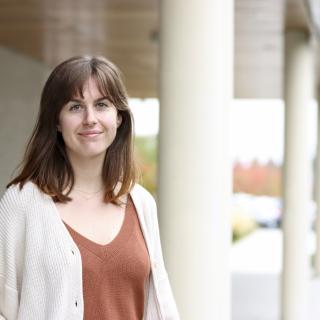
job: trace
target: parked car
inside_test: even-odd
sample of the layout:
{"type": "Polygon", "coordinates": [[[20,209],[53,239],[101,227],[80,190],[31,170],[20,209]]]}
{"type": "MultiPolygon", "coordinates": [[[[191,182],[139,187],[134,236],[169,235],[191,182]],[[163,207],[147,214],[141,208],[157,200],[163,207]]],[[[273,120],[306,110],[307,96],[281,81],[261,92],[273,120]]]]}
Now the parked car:
{"type": "MultiPolygon", "coordinates": [[[[282,200],[281,198],[266,196],[257,196],[249,194],[241,193],[235,193],[232,197],[232,202],[233,212],[241,210],[242,214],[252,217],[256,221],[259,226],[269,228],[276,228],[281,226],[283,216],[282,211],[282,200]]],[[[307,209],[308,221],[310,228],[314,228],[316,221],[316,205],[314,201],[310,201],[307,209]]]]}
{"type": "Polygon", "coordinates": [[[282,202],[279,198],[267,196],[256,196],[248,194],[242,193],[233,194],[232,201],[232,206],[235,208],[239,208],[249,216],[255,220],[259,226],[264,227],[271,228],[275,228],[280,226],[282,207],[282,202]]]}

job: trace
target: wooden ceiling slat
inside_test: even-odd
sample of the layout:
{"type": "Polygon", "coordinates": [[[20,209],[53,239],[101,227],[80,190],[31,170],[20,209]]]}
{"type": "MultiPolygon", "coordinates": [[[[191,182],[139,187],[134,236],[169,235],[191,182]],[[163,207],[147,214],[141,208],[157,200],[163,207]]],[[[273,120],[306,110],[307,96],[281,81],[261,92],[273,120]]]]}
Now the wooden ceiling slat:
{"type": "MultiPolygon", "coordinates": [[[[0,0],[0,45],[29,56],[51,66],[63,60],[71,55],[88,53],[105,55],[119,65],[126,77],[129,92],[144,97],[157,95],[157,86],[159,10],[159,0],[41,0],[0,0]]],[[[285,14],[287,27],[305,27],[306,23],[301,0],[235,0],[235,61],[234,65],[235,75],[235,96],[244,98],[255,97],[277,98],[281,97],[283,48],[283,35],[285,24],[285,14]]]]}

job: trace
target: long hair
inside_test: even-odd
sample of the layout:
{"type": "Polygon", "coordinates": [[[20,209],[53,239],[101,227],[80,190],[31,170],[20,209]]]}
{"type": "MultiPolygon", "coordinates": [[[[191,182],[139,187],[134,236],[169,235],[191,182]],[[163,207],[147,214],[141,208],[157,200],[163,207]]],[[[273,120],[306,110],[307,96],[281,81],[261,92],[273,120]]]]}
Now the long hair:
{"type": "Polygon", "coordinates": [[[77,56],[64,61],[55,68],[49,76],[44,86],[41,96],[39,113],[35,127],[27,145],[23,160],[19,166],[19,173],[7,186],[18,183],[21,190],[26,182],[31,181],[44,193],[50,195],[55,202],[66,202],[72,200],[69,196],[75,182],[74,173],[66,152],[63,138],[57,127],[60,112],[63,106],[77,95],[83,96],[83,89],[85,84],[91,77],[96,81],[99,91],[109,98],[122,118],[122,122],[118,128],[115,139],[107,149],[103,165],[102,175],[105,191],[104,202],[119,203],[119,197],[130,191],[136,181],[137,175],[133,152],[133,117],[128,105],[128,97],[118,69],[113,63],[103,57],[77,56]],[[64,195],[63,190],[68,190],[64,195]]]}

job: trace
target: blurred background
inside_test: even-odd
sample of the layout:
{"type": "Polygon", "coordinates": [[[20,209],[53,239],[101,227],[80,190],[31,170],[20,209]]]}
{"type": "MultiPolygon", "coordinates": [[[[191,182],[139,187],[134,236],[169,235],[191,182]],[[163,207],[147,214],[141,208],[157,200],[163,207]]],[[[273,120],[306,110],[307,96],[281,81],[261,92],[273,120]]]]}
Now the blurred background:
{"type": "Polygon", "coordinates": [[[318,129],[318,46],[320,15],[319,1],[289,0],[161,1],[147,0],[0,0],[0,177],[2,192],[20,160],[37,115],[41,90],[50,70],[60,62],[76,54],[105,55],[120,68],[130,97],[130,106],[134,115],[136,136],[136,155],[141,171],[141,183],[158,199],[161,234],[167,266],[182,319],[257,320],[295,320],[320,319],[320,310],[317,298],[320,294],[318,275],[320,270],[317,220],[319,150],[317,145],[318,129]]]}

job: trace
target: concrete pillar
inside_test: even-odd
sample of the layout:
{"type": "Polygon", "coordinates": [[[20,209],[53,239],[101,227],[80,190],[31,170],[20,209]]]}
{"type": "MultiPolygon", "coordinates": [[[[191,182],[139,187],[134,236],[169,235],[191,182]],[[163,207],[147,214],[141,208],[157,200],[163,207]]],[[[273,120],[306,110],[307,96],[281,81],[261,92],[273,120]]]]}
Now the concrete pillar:
{"type": "Polygon", "coordinates": [[[308,298],[310,269],[307,245],[308,223],[309,219],[308,204],[311,198],[311,183],[312,165],[307,146],[308,113],[310,109],[310,104],[313,94],[313,68],[312,51],[308,34],[301,31],[292,30],[285,33],[285,90],[284,94],[285,102],[285,144],[283,193],[284,215],[283,228],[284,246],[282,284],[282,320],[303,320],[308,319],[308,298]]]}
{"type": "Polygon", "coordinates": [[[315,167],[315,201],[317,205],[316,224],[316,241],[315,264],[315,274],[318,278],[320,275],[320,87],[318,83],[317,92],[317,116],[318,114],[317,127],[318,128],[317,141],[316,160],[315,167]]]}
{"type": "Polygon", "coordinates": [[[231,160],[229,145],[228,113],[233,91],[233,0],[174,0],[161,0],[160,65],[160,117],[159,172],[159,215],[162,240],[167,267],[182,320],[210,320],[214,319],[225,320],[230,319],[230,279],[229,256],[231,238],[229,210],[229,202],[232,189],[231,176],[231,160]]]}
{"type": "Polygon", "coordinates": [[[25,149],[27,141],[32,132],[33,127],[37,117],[40,97],[43,81],[43,75],[49,73],[49,68],[43,63],[34,59],[0,46],[0,144],[2,149],[0,159],[0,194],[3,194],[6,185],[15,177],[17,173],[16,169],[22,159],[25,149]]]}

